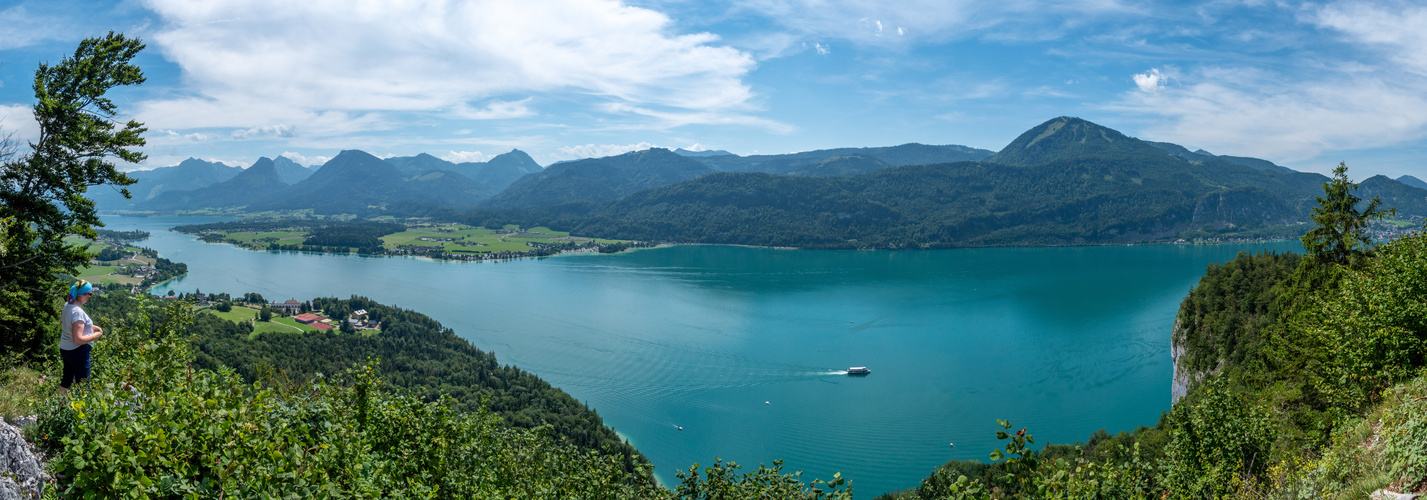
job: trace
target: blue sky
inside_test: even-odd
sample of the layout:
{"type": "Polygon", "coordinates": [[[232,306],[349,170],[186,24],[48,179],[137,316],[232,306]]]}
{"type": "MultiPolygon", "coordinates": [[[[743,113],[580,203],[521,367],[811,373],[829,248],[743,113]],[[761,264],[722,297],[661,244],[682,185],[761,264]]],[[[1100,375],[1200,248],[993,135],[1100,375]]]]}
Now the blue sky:
{"type": "Polygon", "coordinates": [[[1347,160],[1353,176],[1427,174],[1427,7],[1413,2],[1377,1],[1279,2],[1254,0],[1186,2],[1075,1],[643,0],[451,1],[255,0],[129,0],[118,2],[23,0],[0,5],[0,128],[32,136],[30,81],[38,61],[57,61],[83,38],[120,30],[149,44],[139,60],[149,80],[142,86],[113,93],[124,114],[149,126],[146,168],[170,165],[190,156],[240,165],[281,154],[305,164],[317,164],[345,149],[360,149],[382,156],[428,153],[454,161],[480,161],[518,147],[544,163],[648,148],[724,149],[741,155],[908,143],[955,144],[998,150],[1026,129],[1058,115],[1078,116],[1141,138],[1171,142],[1220,154],[1261,157],[1299,170],[1325,172],[1347,160]]]}

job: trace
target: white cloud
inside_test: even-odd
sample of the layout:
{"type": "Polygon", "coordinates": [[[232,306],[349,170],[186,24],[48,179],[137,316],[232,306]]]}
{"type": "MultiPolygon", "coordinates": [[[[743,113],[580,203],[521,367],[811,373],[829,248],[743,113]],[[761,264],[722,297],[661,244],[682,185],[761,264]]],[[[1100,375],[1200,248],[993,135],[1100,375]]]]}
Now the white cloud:
{"type": "Polygon", "coordinates": [[[526,105],[533,98],[527,98],[523,100],[510,102],[504,101],[493,101],[483,108],[479,109],[471,109],[463,103],[457,106],[456,115],[463,118],[479,120],[518,118],[536,115],[526,105]]]}
{"type": "Polygon", "coordinates": [[[1167,79],[1157,68],[1151,68],[1148,72],[1139,74],[1134,74],[1132,78],[1138,88],[1144,92],[1155,93],[1160,91],[1165,86],[1167,79]]]}
{"type": "Polygon", "coordinates": [[[478,151],[450,151],[449,154],[439,157],[446,161],[454,163],[479,162],[485,162],[490,159],[482,153],[478,151]]]}
{"type": "Polygon", "coordinates": [[[1297,20],[1312,29],[1342,34],[1329,50],[1318,50],[1293,56],[1298,65],[1270,66],[1247,61],[1203,67],[1182,74],[1169,68],[1133,75],[1137,89],[1123,94],[1120,102],[1109,107],[1152,119],[1142,132],[1147,138],[1197,145],[1222,154],[1258,156],[1280,162],[1322,161],[1330,165],[1346,158],[1330,158],[1326,154],[1394,146],[1427,139],[1427,29],[1427,8],[1416,2],[1348,0],[1307,6],[1298,11],[1297,20]],[[1165,86],[1171,78],[1176,85],[1165,86]]]}
{"type": "Polygon", "coordinates": [[[667,129],[687,125],[735,125],[757,127],[777,134],[787,134],[796,130],[792,126],[775,121],[744,114],[716,112],[672,112],[614,103],[609,103],[600,107],[606,112],[639,115],[658,119],[656,123],[631,126],[613,126],[607,128],[616,129],[624,128],[643,129],[667,129]]]}
{"type": "Polygon", "coordinates": [[[1148,138],[1196,145],[1224,154],[1257,156],[1279,161],[1299,161],[1313,158],[1325,152],[1388,146],[1427,137],[1427,94],[1421,86],[1404,85],[1401,81],[1360,74],[1348,74],[1284,85],[1282,75],[1244,68],[1210,68],[1193,75],[1193,82],[1152,92],[1129,92],[1112,108],[1158,118],[1143,133],[1148,138]]]}
{"type": "Polygon", "coordinates": [[[819,55],[827,55],[831,52],[829,48],[825,46],[818,42],[814,42],[814,47],[816,51],[819,55]]]}
{"type": "Polygon", "coordinates": [[[249,139],[269,137],[291,138],[294,134],[294,127],[283,124],[274,125],[255,127],[244,130],[236,130],[231,133],[232,138],[237,139],[249,139]]]}
{"type": "Polygon", "coordinates": [[[159,146],[179,144],[185,144],[197,142],[208,142],[217,138],[213,134],[201,132],[194,132],[185,134],[174,130],[170,130],[156,129],[151,131],[145,138],[149,146],[159,146]]]}
{"type": "Polygon", "coordinates": [[[637,144],[623,145],[599,145],[591,144],[571,146],[565,146],[558,148],[558,153],[550,155],[558,159],[593,158],[611,156],[637,151],[645,150],[659,146],[646,142],[641,142],[637,144]]]}
{"type": "Polygon", "coordinates": [[[311,157],[305,156],[299,153],[289,151],[281,154],[280,156],[285,157],[300,165],[308,166],[324,164],[331,159],[331,157],[323,156],[313,156],[311,157]]]}
{"type": "Polygon", "coordinates": [[[24,105],[0,105],[0,138],[13,133],[12,139],[16,141],[20,146],[24,146],[29,141],[39,139],[39,124],[34,118],[32,107],[24,105]]]}
{"type": "Polygon", "coordinates": [[[454,110],[467,118],[490,119],[531,116],[526,100],[506,101],[502,96],[548,92],[576,92],[620,102],[704,111],[750,109],[751,88],[741,80],[756,65],[750,55],[718,44],[717,37],[708,33],[678,34],[668,16],[648,9],[627,6],[615,0],[559,0],[519,4],[494,0],[419,0],[407,2],[350,2],[342,0],[143,0],[166,21],[149,40],[182,69],[193,96],[148,102],[140,106],[140,120],[164,128],[230,127],[248,130],[282,122],[305,136],[329,136],[383,127],[391,112],[454,110]],[[484,108],[470,109],[466,103],[488,101],[484,108]]]}
{"type": "Polygon", "coordinates": [[[1313,21],[1320,26],[1337,30],[1359,42],[1383,48],[1389,51],[1389,58],[1407,69],[1420,75],[1427,75],[1427,6],[1402,4],[1384,5],[1370,2],[1354,1],[1334,3],[1323,7],[1316,12],[1313,21]]]}

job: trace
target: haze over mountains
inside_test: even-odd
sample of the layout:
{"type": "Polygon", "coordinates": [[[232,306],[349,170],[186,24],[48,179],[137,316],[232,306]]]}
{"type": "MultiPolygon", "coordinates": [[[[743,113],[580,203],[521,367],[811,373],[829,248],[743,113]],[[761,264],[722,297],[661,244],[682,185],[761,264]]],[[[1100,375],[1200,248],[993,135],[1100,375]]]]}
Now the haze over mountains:
{"type": "MultiPolygon", "coordinates": [[[[644,240],[839,248],[925,248],[955,246],[1092,244],[1161,241],[1187,235],[1280,236],[1300,230],[1327,177],[1299,172],[1260,159],[1213,154],[1168,143],[1144,141],[1078,118],[1059,117],[1032,128],[998,152],[961,146],[909,144],[874,148],[843,148],[782,155],[739,156],[722,152],[653,149],[541,167],[518,149],[483,163],[451,163],[427,154],[381,159],[360,151],[345,151],[319,168],[305,169],[284,158],[260,160],[246,170],[191,159],[177,166],[143,173],[129,207],[156,212],[219,208],[249,211],[312,209],[318,213],[425,215],[438,208],[448,216],[465,210],[468,222],[542,224],[587,235],[644,240]]],[[[1419,179],[1376,176],[1361,181],[1360,197],[1380,196],[1403,217],[1427,215],[1427,192],[1419,179]]],[[[101,200],[101,209],[117,209],[101,200]]]]}

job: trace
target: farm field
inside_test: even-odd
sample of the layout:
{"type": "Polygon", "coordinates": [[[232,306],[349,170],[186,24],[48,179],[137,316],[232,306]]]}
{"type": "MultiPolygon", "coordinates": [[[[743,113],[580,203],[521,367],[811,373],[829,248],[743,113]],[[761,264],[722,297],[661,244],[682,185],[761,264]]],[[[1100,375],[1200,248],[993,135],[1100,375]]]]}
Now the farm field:
{"type": "Polygon", "coordinates": [[[584,243],[588,242],[603,243],[614,243],[620,241],[572,236],[567,232],[555,231],[545,227],[530,228],[522,232],[518,226],[510,225],[499,231],[471,226],[452,224],[448,225],[413,226],[402,232],[383,236],[384,248],[390,249],[407,245],[441,247],[445,252],[464,253],[525,252],[533,248],[527,243],[584,243]]]}
{"type": "MultiPolygon", "coordinates": [[[[88,267],[80,271],[76,278],[82,279],[99,284],[115,284],[136,285],[142,282],[142,278],[132,276],[124,274],[112,274],[116,272],[130,266],[155,265],[155,259],[142,255],[135,258],[127,258],[109,261],[103,261],[91,260],[88,267]]],[[[75,235],[69,235],[64,238],[64,242],[70,245],[85,246],[88,253],[95,254],[106,248],[105,244],[75,235]]],[[[126,246],[121,248],[125,253],[132,254],[141,251],[138,247],[126,246]]]]}
{"type": "Polygon", "coordinates": [[[243,306],[234,306],[230,312],[221,312],[211,308],[202,309],[226,320],[238,323],[250,323],[254,325],[254,333],[275,332],[316,332],[316,329],[302,325],[291,318],[274,316],[271,321],[251,321],[257,317],[259,310],[243,306]]]}

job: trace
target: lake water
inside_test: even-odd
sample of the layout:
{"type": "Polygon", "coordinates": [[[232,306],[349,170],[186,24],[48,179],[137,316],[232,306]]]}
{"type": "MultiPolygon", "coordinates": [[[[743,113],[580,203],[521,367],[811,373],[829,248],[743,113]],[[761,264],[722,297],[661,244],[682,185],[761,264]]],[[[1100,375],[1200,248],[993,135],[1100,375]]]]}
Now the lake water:
{"type": "Polygon", "coordinates": [[[1004,248],[909,252],[780,250],[715,246],[680,246],[609,255],[577,255],[488,263],[457,263],[401,258],[258,252],[202,242],[165,228],[215,219],[105,217],[110,229],[151,231],[153,238],[140,243],[189,266],[189,275],[157,290],[260,293],[269,300],[358,295],[428,314],[501,361],[532,372],[588,404],[652,460],[666,485],[677,470],[718,457],[749,466],[785,459],[785,471],[802,470],[808,480],[840,472],[853,482],[858,499],[916,486],[935,467],[951,459],[988,459],[999,417],[1030,430],[1039,444],[1082,441],[1100,427],[1115,432],[1154,423],[1169,406],[1171,370],[1169,334],[1179,303],[1209,263],[1230,260],[1239,250],[1301,251],[1297,242],[1202,246],[1163,245],[1053,248],[1004,248]],[[841,372],[850,366],[869,366],[872,375],[852,378],[841,372]]]}

